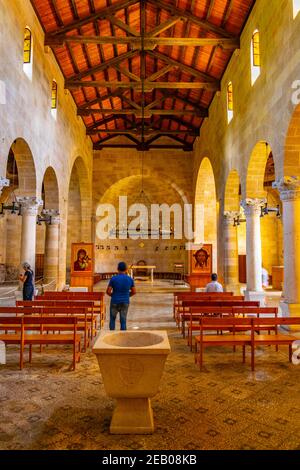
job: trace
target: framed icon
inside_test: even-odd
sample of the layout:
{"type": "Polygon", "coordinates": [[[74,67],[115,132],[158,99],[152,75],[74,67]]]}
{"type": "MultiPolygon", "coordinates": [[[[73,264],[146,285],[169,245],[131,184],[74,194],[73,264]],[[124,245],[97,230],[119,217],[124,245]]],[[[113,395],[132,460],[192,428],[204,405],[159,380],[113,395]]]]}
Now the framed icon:
{"type": "Polygon", "coordinates": [[[94,245],[91,243],[73,243],[71,253],[71,274],[78,276],[82,275],[84,276],[88,274],[89,275],[93,274],[94,270],[94,245]]]}
{"type": "Polygon", "coordinates": [[[212,244],[205,244],[197,250],[191,250],[191,274],[212,274],[212,248],[213,248],[212,244]]]}

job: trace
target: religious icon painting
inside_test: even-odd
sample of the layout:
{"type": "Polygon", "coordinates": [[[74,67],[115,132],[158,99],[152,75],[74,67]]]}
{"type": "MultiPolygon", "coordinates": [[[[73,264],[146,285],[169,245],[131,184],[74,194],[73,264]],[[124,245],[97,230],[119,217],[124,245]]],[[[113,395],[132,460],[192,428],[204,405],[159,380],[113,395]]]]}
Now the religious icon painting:
{"type": "Polygon", "coordinates": [[[205,244],[197,250],[191,250],[191,274],[212,274],[212,244],[205,244]]]}
{"type": "Polygon", "coordinates": [[[94,245],[91,243],[72,243],[71,268],[72,273],[80,274],[93,273],[94,253],[94,245]]]}

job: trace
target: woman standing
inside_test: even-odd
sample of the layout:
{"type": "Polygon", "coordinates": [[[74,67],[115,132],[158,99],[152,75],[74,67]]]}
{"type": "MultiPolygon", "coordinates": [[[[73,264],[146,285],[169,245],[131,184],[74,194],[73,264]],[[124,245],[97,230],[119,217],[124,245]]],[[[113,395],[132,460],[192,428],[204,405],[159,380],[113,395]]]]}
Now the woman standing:
{"type": "Polygon", "coordinates": [[[24,262],[26,263],[23,263],[24,274],[19,277],[21,282],[23,282],[23,299],[24,301],[29,300],[27,301],[32,301],[34,293],[34,276],[33,271],[28,263],[24,262]]]}

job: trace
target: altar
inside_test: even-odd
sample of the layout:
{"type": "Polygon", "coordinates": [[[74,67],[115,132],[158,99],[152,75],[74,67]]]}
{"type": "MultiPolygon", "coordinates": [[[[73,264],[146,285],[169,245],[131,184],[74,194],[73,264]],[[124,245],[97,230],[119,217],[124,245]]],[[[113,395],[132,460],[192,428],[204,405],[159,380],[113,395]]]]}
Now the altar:
{"type": "Polygon", "coordinates": [[[134,279],[134,270],[141,270],[141,268],[146,270],[150,270],[150,276],[151,282],[153,285],[154,277],[154,269],[156,269],[156,266],[144,265],[133,265],[129,267],[129,272],[130,276],[134,279]]]}

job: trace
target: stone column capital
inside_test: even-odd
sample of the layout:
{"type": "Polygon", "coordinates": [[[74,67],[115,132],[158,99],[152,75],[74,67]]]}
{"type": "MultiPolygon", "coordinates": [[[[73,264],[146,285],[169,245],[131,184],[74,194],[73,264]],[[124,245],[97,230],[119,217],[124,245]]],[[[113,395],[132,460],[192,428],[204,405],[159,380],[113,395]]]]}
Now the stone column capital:
{"type": "Polygon", "coordinates": [[[59,225],[60,223],[60,215],[58,210],[52,209],[44,209],[42,212],[43,217],[44,216],[48,216],[51,217],[51,225],[59,225]]]}
{"type": "Polygon", "coordinates": [[[39,199],[36,197],[27,196],[23,197],[18,196],[16,199],[17,203],[21,205],[21,214],[24,215],[28,215],[37,216],[39,208],[43,206],[43,200],[39,199]]]}
{"type": "Polygon", "coordinates": [[[273,185],[272,185],[274,189],[276,189],[279,191],[280,195],[282,201],[288,201],[293,200],[300,199],[300,178],[295,176],[289,176],[278,179],[273,185]]]}
{"type": "Polygon", "coordinates": [[[246,217],[248,216],[255,215],[260,215],[261,213],[261,208],[264,207],[267,201],[266,199],[265,199],[248,198],[242,201],[241,202],[241,206],[244,210],[246,217]]]}
{"type": "Polygon", "coordinates": [[[4,177],[1,177],[0,175],[0,195],[1,197],[2,190],[4,187],[8,187],[10,184],[10,180],[4,177]]]}
{"type": "Polygon", "coordinates": [[[224,214],[224,218],[226,225],[233,225],[235,220],[236,219],[237,219],[240,214],[240,212],[236,211],[225,211],[224,214]]]}

